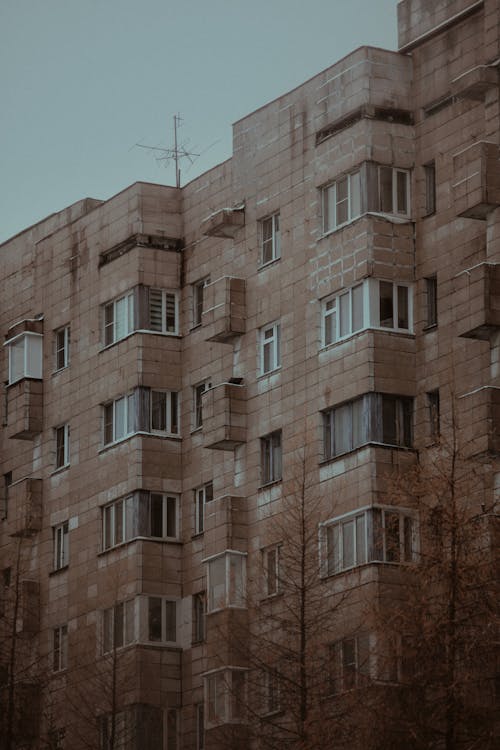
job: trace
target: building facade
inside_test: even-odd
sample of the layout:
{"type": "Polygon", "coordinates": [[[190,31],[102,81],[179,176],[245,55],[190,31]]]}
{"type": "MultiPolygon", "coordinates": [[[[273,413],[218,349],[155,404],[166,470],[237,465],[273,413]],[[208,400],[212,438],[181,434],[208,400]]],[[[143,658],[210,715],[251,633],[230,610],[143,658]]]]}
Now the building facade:
{"type": "Polygon", "coordinates": [[[3,478],[0,541],[4,747],[158,748],[265,747],[304,728],[287,701],[303,683],[281,676],[285,645],[306,634],[310,641],[295,653],[326,674],[334,702],[368,681],[398,684],[402,673],[401,645],[390,669],[376,653],[377,622],[363,629],[369,608],[385,598],[394,602],[425,549],[416,493],[396,491],[396,479],[437,458],[440,444],[452,444],[475,477],[468,507],[490,541],[499,481],[500,327],[499,7],[496,0],[403,0],[399,5],[399,52],[364,47],[233,125],[233,157],[181,188],[135,183],[107,201],[85,199],[27,229],[0,246],[2,289],[0,319],[5,341],[0,359],[5,385],[0,445],[3,478]],[[294,589],[292,601],[315,609],[293,625],[299,606],[286,616],[287,588],[292,579],[312,582],[294,589]]]}

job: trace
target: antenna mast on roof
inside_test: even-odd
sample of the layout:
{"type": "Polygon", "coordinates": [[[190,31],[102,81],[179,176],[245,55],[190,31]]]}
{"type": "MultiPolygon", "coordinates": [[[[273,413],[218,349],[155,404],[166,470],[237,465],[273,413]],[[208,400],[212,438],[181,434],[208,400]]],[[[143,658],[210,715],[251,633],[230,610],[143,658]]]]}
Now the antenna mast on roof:
{"type": "Polygon", "coordinates": [[[155,147],[139,143],[134,145],[156,152],[158,154],[155,158],[157,162],[163,162],[167,164],[173,160],[175,166],[176,184],[177,189],[181,186],[181,176],[180,163],[181,159],[186,158],[193,164],[195,158],[201,154],[188,151],[185,143],[178,144],[178,128],[182,120],[181,116],[178,114],[173,116],[174,124],[174,148],[155,147]]]}

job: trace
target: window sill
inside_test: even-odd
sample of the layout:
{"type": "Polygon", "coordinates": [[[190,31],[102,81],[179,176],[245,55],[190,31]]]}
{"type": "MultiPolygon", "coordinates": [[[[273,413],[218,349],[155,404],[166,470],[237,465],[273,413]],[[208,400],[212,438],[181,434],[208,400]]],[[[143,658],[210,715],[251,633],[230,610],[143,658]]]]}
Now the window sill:
{"type": "Polygon", "coordinates": [[[392,445],[374,441],[369,441],[354,448],[342,453],[323,459],[319,461],[319,467],[354,454],[359,451],[367,447],[378,447],[393,450],[399,450],[417,453],[417,449],[411,446],[392,445]]]}
{"type": "Polygon", "coordinates": [[[194,540],[199,539],[204,537],[204,529],[203,531],[199,531],[192,534],[191,536],[191,540],[194,540]]]}
{"type": "Polygon", "coordinates": [[[137,437],[148,437],[159,438],[163,440],[172,440],[180,443],[183,439],[178,435],[174,435],[151,432],[140,431],[136,431],[120,439],[102,446],[98,451],[99,455],[107,451],[126,442],[131,439],[137,437]]]}
{"type": "Polygon", "coordinates": [[[193,325],[189,330],[189,332],[192,332],[202,328],[202,324],[201,322],[193,325]]]}
{"type": "Polygon", "coordinates": [[[67,463],[62,466],[58,467],[51,472],[51,476],[54,476],[63,472],[69,469],[70,467],[70,463],[67,463]]]}
{"type": "Polygon", "coordinates": [[[192,435],[194,434],[201,433],[203,428],[203,425],[202,425],[192,428],[190,434],[192,435]]]}
{"type": "Polygon", "coordinates": [[[263,271],[268,268],[277,264],[281,261],[281,256],[276,258],[275,258],[265,263],[260,264],[257,269],[258,272],[263,271]]]}
{"type": "Polygon", "coordinates": [[[274,486],[278,485],[282,483],[282,478],[280,477],[279,479],[275,479],[260,485],[258,488],[259,492],[268,490],[270,488],[274,486]]]}
{"type": "Polygon", "coordinates": [[[52,370],[51,377],[54,377],[68,370],[69,370],[69,362],[68,365],[66,365],[53,371],[52,370]]]}
{"type": "Polygon", "coordinates": [[[148,329],[137,329],[130,332],[124,336],[104,346],[99,350],[99,354],[106,351],[116,345],[128,339],[136,334],[145,334],[161,336],[169,338],[183,338],[179,332],[171,332],[155,331],[148,329]]]}
{"type": "Polygon", "coordinates": [[[282,366],[280,365],[277,367],[272,369],[265,372],[261,372],[257,377],[257,381],[261,381],[266,378],[274,375],[280,373],[282,366]]]}
{"type": "Polygon", "coordinates": [[[54,569],[50,571],[49,572],[49,577],[55,576],[56,575],[62,572],[67,571],[69,567],[69,563],[59,568],[54,569]]]}
{"type": "Polygon", "coordinates": [[[422,330],[425,333],[436,330],[438,327],[437,321],[436,323],[434,323],[424,326],[422,330]]]}

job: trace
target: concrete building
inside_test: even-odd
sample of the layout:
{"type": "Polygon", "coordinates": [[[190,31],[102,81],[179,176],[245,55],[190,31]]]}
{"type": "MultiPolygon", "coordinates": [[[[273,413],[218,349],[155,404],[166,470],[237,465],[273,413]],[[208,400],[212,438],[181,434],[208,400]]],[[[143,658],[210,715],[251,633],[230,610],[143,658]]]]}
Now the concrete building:
{"type": "MultiPolygon", "coordinates": [[[[0,544],[4,734],[13,747],[71,747],[197,749],[226,746],[222,731],[231,728],[231,747],[261,746],[248,730],[252,658],[237,645],[261,636],[285,599],[286,558],[296,529],[287,516],[290,498],[314,507],[315,575],[324,607],[352,588],[368,592],[363,599],[341,601],[314,650],[333,644],[328,661],[337,695],[358,684],[359,675],[376,680],[384,669],[373,656],[374,636],[358,635],[367,604],[404,584],[404,572],[419,565],[419,506],[391,491],[389,478],[433,456],[441,434],[481,470],[480,491],[470,495],[473,513],[493,507],[499,482],[500,324],[499,8],[497,0],[403,0],[399,5],[399,52],[362,47],[305,83],[234,124],[232,157],[182,188],[136,183],[106,201],[85,199],[23,231],[0,247],[2,368],[5,391],[0,442],[3,481],[0,544]]],[[[267,679],[263,715],[286,713],[286,686],[276,690],[267,679]]]]}

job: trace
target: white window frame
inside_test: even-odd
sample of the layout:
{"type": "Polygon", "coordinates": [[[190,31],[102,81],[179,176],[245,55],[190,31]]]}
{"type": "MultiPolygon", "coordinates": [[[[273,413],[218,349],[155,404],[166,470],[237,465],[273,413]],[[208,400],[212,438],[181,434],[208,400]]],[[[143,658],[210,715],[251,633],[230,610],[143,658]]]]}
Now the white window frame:
{"type": "Polygon", "coordinates": [[[8,379],[8,384],[10,385],[25,378],[38,379],[42,379],[43,375],[43,335],[32,332],[24,332],[4,342],[4,346],[8,347],[9,360],[8,379]],[[22,350],[21,358],[14,356],[14,352],[22,350]],[[22,360],[22,367],[18,367],[18,358],[22,360]]]}
{"type": "Polygon", "coordinates": [[[126,439],[136,432],[133,425],[134,413],[134,405],[135,391],[116,398],[109,402],[103,404],[103,446],[106,447],[117,443],[126,439]],[[122,434],[119,434],[118,409],[120,404],[123,404],[123,413],[122,418],[124,430],[122,434]],[[111,439],[107,440],[106,434],[108,423],[111,427],[111,439]],[[110,422],[107,421],[108,410],[111,407],[112,418],[110,422]]]}
{"type": "Polygon", "coordinates": [[[263,219],[259,222],[260,238],[260,258],[261,266],[265,266],[281,258],[280,218],[279,212],[263,219]]]}
{"type": "Polygon", "coordinates": [[[151,389],[151,398],[150,409],[150,430],[152,434],[156,434],[180,437],[180,400],[179,393],[175,391],[151,389]],[[164,411],[162,408],[162,418],[165,425],[165,429],[155,428],[153,424],[154,420],[154,412],[153,405],[155,398],[163,395],[165,398],[164,411]]]}
{"type": "Polygon", "coordinates": [[[66,521],[53,527],[53,534],[54,570],[59,570],[65,568],[69,563],[69,522],[66,521]]]}
{"type": "Polygon", "coordinates": [[[155,539],[163,541],[175,541],[179,540],[180,522],[180,503],[178,494],[165,492],[149,492],[147,502],[147,529],[142,529],[137,526],[137,518],[145,516],[139,505],[146,500],[142,493],[135,493],[120,498],[102,507],[102,552],[137,538],[155,539]],[[161,536],[153,535],[153,502],[160,500],[161,508],[161,518],[162,532],[161,536]],[[169,522],[173,506],[174,512],[175,534],[170,534],[169,522]]]}
{"type": "Polygon", "coordinates": [[[207,564],[207,614],[227,608],[246,609],[246,553],[234,550],[227,550],[202,561],[207,564]],[[213,568],[222,561],[224,583],[213,581],[215,574],[213,568]],[[233,573],[232,566],[236,564],[237,559],[240,575],[240,586],[234,577],[238,570],[233,573]]]}
{"type": "Polygon", "coordinates": [[[69,466],[70,462],[70,427],[67,423],[54,428],[55,454],[55,471],[58,471],[69,466]]]}
{"type": "Polygon", "coordinates": [[[410,170],[386,165],[378,165],[379,211],[391,215],[409,218],[411,212],[410,191],[410,170]],[[382,203],[382,179],[381,175],[383,169],[391,172],[391,206],[389,211],[384,209],[382,203]],[[406,208],[401,210],[398,203],[398,178],[400,175],[404,177],[404,188],[406,208]]]}
{"type": "Polygon", "coordinates": [[[365,686],[372,679],[374,671],[372,633],[361,633],[351,637],[340,640],[330,644],[331,674],[330,678],[332,694],[339,694],[365,686]],[[346,662],[346,650],[349,643],[353,644],[353,661],[348,664],[346,662]],[[365,651],[366,661],[360,664],[360,655],[365,651]],[[334,682],[339,683],[335,687],[334,682]]]}
{"type": "Polygon", "coordinates": [[[325,298],[321,301],[321,347],[327,347],[347,339],[363,330],[372,329],[407,334],[413,334],[413,285],[408,282],[369,278],[347,289],[325,298]],[[383,325],[380,316],[381,294],[381,284],[392,284],[392,302],[393,326],[383,325]],[[400,302],[406,298],[407,327],[399,325],[400,321],[400,302]],[[355,308],[361,299],[362,309],[355,312],[355,308]],[[353,323],[356,315],[359,324],[353,323]],[[402,292],[403,299],[399,300],[402,292]]]}
{"type": "Polygon", "coordinates": [[[67,624],[64,624],[53,629],[53,637],[52,652],[53,656],[52,663],[52,672],[59,672],[67,669],[68,663],[68,631],[67,624]]]}
{"type": "Polygon", "coordinates": [[[241,723],[244,719],[244,712],[243,708],[246,704],[246,668],[230,666],[215,670],[204,674],[205,716],[205,726],[209,728],[224,724],[241,723]],[[238,703],[242,710],[237,710],[238,703]]]}
{"type": "Polygon", "coordinates": [[[204,289],[210,282],[210,277],[205,277],[192,284],[193,306],[193,328],[200,326],[202,322],[204,295],[204,289]]]}
{"type": "Polygon", "coordinates": [[[359,169],[342,176],[321,189],[323,230],[323,234],[326,235],[350,223],[356,219],[361,215],[361,174],[359,169]],[[343,221],[337,222],[337,212],[338,206],[345,202],[347,209],[347,218],[343,221]],[[347,194],[345,198],[339,199],[339,186],[346,181],[347,189],[347,194]]]}
{"type": "Polygon", "coordinates": [[[54,338],[55,372],[57,372],[68,367],[70,362],[70,326],[67,325],[54,331],[54,338]]]}
{"type": "Polygon", "coordinates": [[[321,573],[323,577],[340,574],[365,564],[375,564],[410,565],[417,562],[419,553],[419,533],[418,514],[413,510],[396,506],[372,505],[355,510],[321,523],[319,527],[321,557],[320,562],[321,573]],[[391,560],[388,544],[389,525],[388,516],[398,516],[398,560],[391,560]],[[352,564],[345,564],[344,547],[347,527],[352,527],[352,564]],[[378,531],[375,527],[375,513],[380,514],[381,525],[380,529],[381,539],[375,538],[378,531]],[[332,550],[330,544],[331,538],[336,545],[332,550]]]}
{"type": "Polygon", "coordinates": [[[193,392],[193,414],[192,431],[202,428],[203,424],[202,397],[204,392],[205,392],[211,388],[211,383],[209,379],[198,383],[192,386],[193,392]]]}
{"type": "Polygon", "coordinates": [[[281,592],[280,569],[281,545],[273,545],[262,550],[262,560],[264,579],[264,589],[266,597],[278,596],[281,592]]]}
{"type": "Polygon", "coordinates": [[[104,347],[110,346],[119,341],[125,338],[135,330],[134,323],[134,291],[129,291],[124,294],[108,302],[103,305],[103,337],[104,347]],[[118,308],[123,304],[123,312],[118,308]]]}
{"type": "Polygon", "coordinates": [[[158,645],[177,645],[179,638],[181,609],[179,606],[179,601],[171,597],[149,595],[140,597],[141,604],[140,607],[142,619],[141,634],[142,632],[141,642],[158,645]],[[152,637],[152,624],[151,619],[152,613],[151,608],[154,601],[160,608],[159,633],[159,637],[152,637]],[[173,632],[168,629],[173,627],[173,632]]]}
{"type": "Polygon", "coordinates": [[[102,625],[102,654],[112,653],[116,650],[123,648],[137,641],[137,599],[133,598],[119,602],[112,606],[102,611],[102,615],[101,619],[102,625]],[[116,642],[118,632],[117,617],[121,618],[120,632],[122,636],[119,643],[116,642]],[[105,620],[109,619],[108,624],[105,620]]]}
{"type": "Polygon", "coordinates": [[[265,436],[260,439],[261,449],[261,487],[282,480],[282,460],[283,456],[282,445],[282,431],[278,430],[265,436]]]}
{"type": "Polygon", "coordinates": [[[259,332],[260,344],[260,369],[261,375],[266,375],[280,368],[281,366],[281,327],[280,322],[274,322],[262,327],[259,332]]]}
{"type": "Polygon", "coordinates": [[[211,481],[199,487],[194,489],[194,506],[195,504],[194,513],[195,511],[194,528],[195,534],[200,534],[204,532],[205,528],[205,507],[208,502],[212,502],[214,498],[213,491],[213,482],[211,481]]]}
{"type": "Polygon", "coordinates": [[[154,288],[149,288],[149,326],[148,330],[167,335],[178,335],[179,331],[179,296],[176,291],[154,288]],[[169,321],[170,316],[169,312],[172,308],[173,303],[173,315],[174,319],[173,324],[169,321]],[[158,308],[154,312],[153,304],[158,308]],[[156,316],[157,321],[153,322],[156,316]]]}

